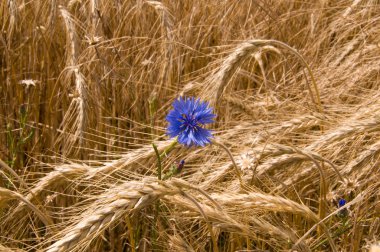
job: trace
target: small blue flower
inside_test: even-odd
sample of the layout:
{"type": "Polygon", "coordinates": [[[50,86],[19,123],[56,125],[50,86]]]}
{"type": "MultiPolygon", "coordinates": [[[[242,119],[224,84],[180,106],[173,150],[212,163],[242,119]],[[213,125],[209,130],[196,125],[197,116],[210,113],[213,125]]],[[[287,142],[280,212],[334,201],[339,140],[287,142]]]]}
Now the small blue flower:
{"type": "Polygon", "coordinates": [[[343,199],[340,199],[338,203],[339,207],[339,208],[344,206],[346,204],[346,200],[342,198],[343,199]]]}
{"type": "Polygon", "coordinates": [[[341,198],[338,202],[338,208],[342,208],[344,209],[339,210],[338,214],[337,215],[338,217],[343,218],[347,217],[349,214],[349,210],[346,208],[343,208],[347,203],[345,199],[341,198]]]}
{"type": "Polygon", "coordinates": [[[210,139],[212,136],[211,131],[203,127],[206,124],[212,123],[214,122],[213,118],[217,115],[214,115],[212,109],[207,102],[201,102],[200,100],[193,97],[184,98],[179,96],[179,99],[175,100],[172,105],[174,109],[170,111],[166,118],[169,123],[167,130],[167,134],[171,137],[178,137],[178,142],[187,146],[204,146],[212,141],[210,139]]]}

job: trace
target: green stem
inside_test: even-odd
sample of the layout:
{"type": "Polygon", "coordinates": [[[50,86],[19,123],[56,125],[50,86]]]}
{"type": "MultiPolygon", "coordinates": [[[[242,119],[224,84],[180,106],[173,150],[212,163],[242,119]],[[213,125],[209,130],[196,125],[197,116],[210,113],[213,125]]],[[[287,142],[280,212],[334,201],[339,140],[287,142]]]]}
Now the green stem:
{"type": "MultiPolygon", "coordinates": [[[[167,156],[167,154],[171,152],[174,148],[178,142],[177,143],[177,139],[175,139],[166,149],[165,148],[161,154],[160,154],[156,145],[153,142],[152,145],[154,150],[157,158],[157,176],[158,180],[162,180],[162,158],[167,156]]],[[[157,200],[156,204],[155,205],[155,218],[154,223],[158,224],[157,225],[157,228],[159,228],[159,224],[160,204],[160,200],[157,200]]],[[[154,248],[156,243],[155,243],[158,236],[157,232],[153,228],[152,237],[152,244],[154,248]]]]}
{"type": "MultiPolygon", "coordinates": [[[[344,226],[343,227],[338,229],[335,234],[333,234],[331,238],[335,238],[340,236],[345,233],[350,229],[352,228],[352,225],[348,224],[350,225],[344,226]]],[[[315,250],[326,243],[327,241],[328,243],[328,239],[327,238],[323,240],[312,249],[314,250],[315,248],[315,250]]]]}
{"type": "Polygon", "coordinates": [[[178,142],[176,137],[173,142],[160,154],[160,158],[166,157],[175,147],[177,144],[178,142]]]}
{"type": "Polygon", "coordinates": [[[157,176],[159,180],[162,180],[162,158],[166,157],[170,152],[174,149],[178,142],[176,138],[166,149],[165,148],[161,154],[160,154],[156,145],[153,142],[152,145],[153,146],[157,159],[157,176]]]}
{"type": "Polygon", "coordinates": [[[155,152],[157,159],[157,174],[158,180],[161,180],[162,167],[161,162],[161,157],[158,150],[157,146],[153,143],[152,144],[153,148],[155,152]]]}
{"type": "MultiPolygon", "coordinates": [[[[157,146],[153,143],[152,144],[153,148],[155,152],[157,159],[157,176],[158,180],[162,180],[162,169],[161,156],[159,153],[157,146]]],[[[155,201],[155,208],[154,223],[158,225],[160,209],[159,204],[160,206],[159,198],[156,203],[155,201]]],[[[158,236],[158,233],[156,229],[154,228],[153,227],[152,234],[152,245],[155,250],[155,248],[156,240],[158,236]]]]}

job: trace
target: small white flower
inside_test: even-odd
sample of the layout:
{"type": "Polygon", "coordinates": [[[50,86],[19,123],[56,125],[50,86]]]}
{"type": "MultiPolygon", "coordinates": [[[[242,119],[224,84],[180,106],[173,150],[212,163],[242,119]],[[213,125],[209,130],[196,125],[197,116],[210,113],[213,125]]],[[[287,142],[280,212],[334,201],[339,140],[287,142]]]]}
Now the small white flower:
{"type": "Polygon", "coordinates": [[[87,42],[91,47],[91,45],[95,45],[102,41],[103,38],[100,36],[85,36],[85,42],[87,42]]]}
{"type": "Polygon", "coordinates": [[[256,161],[256,159],[252,151],[249,151],[249,152],[242,154],[237,161],[238,163],[238,164],[242,170],[246,170],[251,169],[253,168],[256,161]]]}
{"type": "Polygon", "coordinates": [[[21,80],[19,83],[19,84],[24,85],[28,88],[30,87],[28,86],[36,86],[36,84],[38,81],[39,80],[28,79],[24,79],[26,80],[21,80]]]}
{"type": "Polygon", "coordinates": [[[360,184],[356,177],[352,177],[354,178],[344,178],[342,182],[341,181],[342,187],[341,193],[344,195],[350,195],[354,194],[357,189],[360,185],[360,184]]]}

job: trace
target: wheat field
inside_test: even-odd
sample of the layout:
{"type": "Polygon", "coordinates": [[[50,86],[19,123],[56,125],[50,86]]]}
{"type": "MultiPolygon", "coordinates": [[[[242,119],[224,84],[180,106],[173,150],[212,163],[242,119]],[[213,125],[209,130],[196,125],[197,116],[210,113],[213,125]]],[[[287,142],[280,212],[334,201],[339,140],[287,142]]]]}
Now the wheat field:
{"type": "Polygon", "coordinates": [[[204,0],[157,0],[1,0],[0,5],[0,93],[0,251],[277,251],[380,251],[380,0],[204,0]],[[166,116],[177,97],[196,97],[209,103],[216,115],[215,122],[209,127],[214,137],[211,144],[204,147],[173,145],[166,132],[166,116]],[[158,168],[166,175],[184,160],[181,173],[160,179],[158,168]]]}

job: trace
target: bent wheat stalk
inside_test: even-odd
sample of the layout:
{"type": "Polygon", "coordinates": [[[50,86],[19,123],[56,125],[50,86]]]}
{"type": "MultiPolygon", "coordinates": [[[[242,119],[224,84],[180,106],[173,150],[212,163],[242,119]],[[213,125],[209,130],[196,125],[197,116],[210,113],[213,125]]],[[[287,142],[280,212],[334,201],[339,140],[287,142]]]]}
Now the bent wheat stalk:
{"type": "Polygon", "coordinates": [[[215,200],[219,202],[220,204],[235,207],[241,209],[249,209],[256,208],[262,210],[268,211],[283,212],[296,213],[304,216],[315,221],[319,221],[318,216],[314,213],[306,206],[293,201],[288,199],[277,196],[255,192],[251,192],[247,194],[242,194],[228,193],[224,192],[221,194],[212,194],[211,197],[215,200]]]}
{"type": "MultiPolygon", "coordinates": [[[[37,197],[45,190],[49,188],[53,185],[57,186],[68,180],[73,179],[83,174],[90,169],[86,165],[73,164],[68,165],[64,165],[57,167],[55,171],[51,172],[40,180],[29,192],[25,197],[26,201],[31,201],[37,197]]],[[[11,217],[23,210],[26,204],[22,201],[16,208],[13,212],[11,217]]]]}
{"type": "Polygon", "coordinates": [[[241,64],[244,61],[248,58],[254,53],[261,49],[265,49],[274,51],[277,53],[279,52],[277,47],[284,49],[295,55],[302,63],[309,73],[314,90],[316,99],[314,97],[308,82],[306,81],[312,102],[316,104],[317,111],[322,113],[322,109],[319,90],[316,83],[313,72],[302,55],[295,49],[284,43],[280,41],[274,40],[262,40],[259,39],[255,40],[249,40],[244,42],[237,47],[234,52],[229,55],[223,62],[221,67],[217,73],[213,77],[217,80],[218,85],[212,88],[215,93],[216,94],[214,98],[216,102],[221,96],[233,75],[241,64]]]}
{"type": "Polygon", "coordinates": [[[231,160],[232,163],[235,170],[235,172],[239,180],[241,188],[246,189],[248,189],[247,188],[242,179],[241,173],[238,167],[237,166],[233,156],[230,150],[222,143],[218,141],[214,140],[213,143],[214,144],[220,147],[224,150],[225,150],[231,160]]]}
{"type": "Polygon", "coordinates": [[[16,192],[4,188],[0,188],[0,203],[2,199],[3,200],[5,201],[13,199],[17,199],[21,201],[27,205],[39,218],[45,225],[46,227],[50,227],[54,224],[50,217],[44,214],[35,206],[27,199],[20,194],[16,192]]]}
{"type": "Polygon", "coordinates": [[[13,176],[18,179],[21,185],[26,189],[28,188],[26,184],[23,179],[19,176],[18,175],[14,170],[7,165],[4,161],[0,159],[0,167],[1,167],[8,172],[13,176]]]}
{"type": "Polygon", "coordinates": [[[48,252],[63,251],[72,251],[76,249],[80,246],[80,242],[86,242],[100,235],[101,231],[113,223],[119,220],[119,218],[125,214],[130,214],[150,204],[156,200],[166,195],[172,195],[180,193],[180,189],[169,182],[160,182],[153,180],[147,180],[140,182],[128,181],[121,185],[114,188],[100,196],[100,200],[96,202],[82,215],[82,219],[73,227],[71,227],[64,231],[64,236],[53,244],[47,249],[48,252]]]}
{"type": "MultiPolygon", "coordinates": [[[[254,237],[255,233],[268,234],[272,236],[273,238],[277,237],[283,240],[291,240],[294,242],[298,241],[295,237],[286,230],[283,230],[256,216],[249,216],[248,218],[250,223],[250,226],[237,221],[225,211],[221,211],[213,208],[205,204],[199,203],[195,206],[193,201],[186,200],[185,198],[177,196],[166,199],[186,210],[190,210],[190,212],[187,211],[182,215],[187,216],[192,216],[195,214],[199,215],[204,218],[207,217],[208,221],[212,222],[213,226],[217,227],[229,232],[238,233],[250,237],[254,237]],[[253,228],[249,227],[253,225],[253,228]],[[202,212],[199,210],[202,209],[202,212]]],[[[296,246],[302,247],[302,251],[310,251],[305,244],[300,243],[296,246]]]]}

